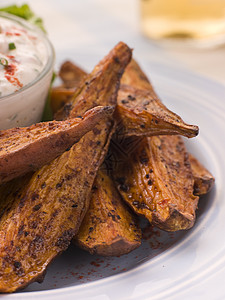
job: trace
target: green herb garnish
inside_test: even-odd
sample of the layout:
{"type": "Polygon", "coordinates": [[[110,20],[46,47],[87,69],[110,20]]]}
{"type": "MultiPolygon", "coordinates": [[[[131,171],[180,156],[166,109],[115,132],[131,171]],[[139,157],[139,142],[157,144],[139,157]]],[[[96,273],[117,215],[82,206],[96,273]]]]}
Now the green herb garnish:
{"type": "MultiPolygon", "coordinates": [[[[49,121],[53,119],[53,113],[51,107],[50,101],[51,95],[51,88],[50,88],[49,92],[45,105],[44,111],[42,117],[42,121],[49,121]]],[[[54,71],[52,76],[51,83],[51,87],[52,85],[54,81],[57,76],[55,72],[54,71]]]]}
{"type": "Polygon", "coordinates": [[[39,17],[37,17],[27,4],[24,4],[20,6],[14,5],[9,6],[1,8],[0,7],[0,11],[2,11],[15,15],[24,19],[35,25],[40,28],[45,32],[46,32],[45,28],[44,28],[42,19],[39,17]]]}
{"type": "Polygon", "coordinates": [[[4,67],[8,66],[8,60],[4,58],[0,58],[0,65],[4,66],[4,67]]]}
{"type": "Polygon", "coordinates": [[[11,42],[13,43],[9,43],[8,45],[8,49],[11,50],[17,49],[16,48],[15,43],[11,42]]]}

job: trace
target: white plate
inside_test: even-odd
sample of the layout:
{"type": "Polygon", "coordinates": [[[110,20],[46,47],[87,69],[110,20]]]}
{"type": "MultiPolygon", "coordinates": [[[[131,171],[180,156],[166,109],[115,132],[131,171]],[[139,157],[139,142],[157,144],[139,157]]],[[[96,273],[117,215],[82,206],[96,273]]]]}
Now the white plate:
{"type": "Polygon", "coordinates": [[[197,220],[194,228],[186,232],[166,233],[156,229],[145,233],[146,238],[140,248],[127,255],[114,258],[103,258],[91,255],[72,246],[48,268],[48,272],[42,284],[33,283],[22,292],[6,296],[6,299],[40,299],[44,300],[75,299],[89,300],[136,299],[225,299],[225,288],[223,281],[225,274],[225,240],[224,236],[225,224],[225,195],[223,185],[225,177],[225,161],[224,157],[225,141],[224,137],[225,123],[225,111],[224,107],[225,95],[225,88],[218,84],[187,72],[169,68],[159,64],[152,63],[146,66],[145,70],[151,70],[151,77],[158,93],[167,106],[182,116],[185,121],[199,125],[200,129],[200,134],[197,138],[187,141],[187,148],[198,157],[216,177],[216,186],[208,195],[200,200],[197,220]]]}

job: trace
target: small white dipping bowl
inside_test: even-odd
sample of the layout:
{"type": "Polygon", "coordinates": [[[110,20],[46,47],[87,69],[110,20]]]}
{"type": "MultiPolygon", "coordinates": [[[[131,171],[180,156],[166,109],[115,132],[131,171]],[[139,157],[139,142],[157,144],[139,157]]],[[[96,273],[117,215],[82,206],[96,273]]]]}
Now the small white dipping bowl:
{"type": "Polygon", "coordinates": [[[54,50],[52,45],[45,34],[35,26],[24,20],[15,16],[8,14],[0,12],[0,18],[6,18],[9,20],[11,20],[24,28],[33,32],[42,40],[46,48],[46,52],[48,57],[46,64],[41,72],[37,76],[36,78],[17,91],[8,95],[0,97],[0,130],[5,129],[16,127],[27,126],[35,123],[40,121],[42,116],[51,81],[52,76],[53,72],[53,68],[55,57],[54,50]]]}

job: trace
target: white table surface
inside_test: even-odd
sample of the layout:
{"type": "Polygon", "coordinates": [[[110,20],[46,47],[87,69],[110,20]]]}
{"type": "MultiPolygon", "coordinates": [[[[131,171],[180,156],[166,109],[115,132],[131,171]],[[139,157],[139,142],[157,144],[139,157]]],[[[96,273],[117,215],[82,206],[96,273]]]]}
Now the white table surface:
{"type": "MultiPolygon", "coordinates": [[[[139,20],[139,0],[73,0],[26,0],[1,0],[1,5],[12,3],[20,4],[25,2],[30,4],[33,10],[43,18],[50,38],[54,45],[56,52],[56,61],[57,67],[64,59],[70,59],[88,69],[92,68],[94,63],[108,52],[119,40],[126,42],[130,47],[134,48],[134,55],[145,71],[144,64],[159,63],[186,68],[219,82],[225,84],[225,45],[215,49],[177,49],[173,47],[166,47],[158,42],[157,44],[143,36],[140,31],[139,20]],[[92,59],[96,57],[96,61],[92,59]]],[[[147,74],[151,77],[151,73],[147,74]]]]}

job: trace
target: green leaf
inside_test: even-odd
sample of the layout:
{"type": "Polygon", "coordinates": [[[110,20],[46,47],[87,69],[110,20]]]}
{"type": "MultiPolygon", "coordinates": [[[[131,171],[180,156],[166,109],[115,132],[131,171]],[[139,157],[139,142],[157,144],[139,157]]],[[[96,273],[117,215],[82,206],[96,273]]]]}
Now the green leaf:
{"type": "MultiPolygon", "coordinates": [[[[53,113],[51,107],[50,100],[51,96],[50,92],[51,94],[51,89],[52,88],[50,87],[47,99],[45,105],[44,111],[42,117],[42,121],[49,121],[53,120],[53,113]]],[[[55,72],[54,71],[52,77],[51,81],[51,85],[52,87],[52,85],[54,81],[57,76],[55,72]]]]}
{"type": "Polygon", "coordinates": [[[46,31],[43,24],[43,20],[39,17],[36,16],[34,12],[30,9],[29,5],[25,4],[24,4],[20,6],[14,5],[9,6],[1,8],[0,7],[0,11],[2,11],[15,15],[24,19],[35,25],[41,29],[46,33],[46,31]]]}

